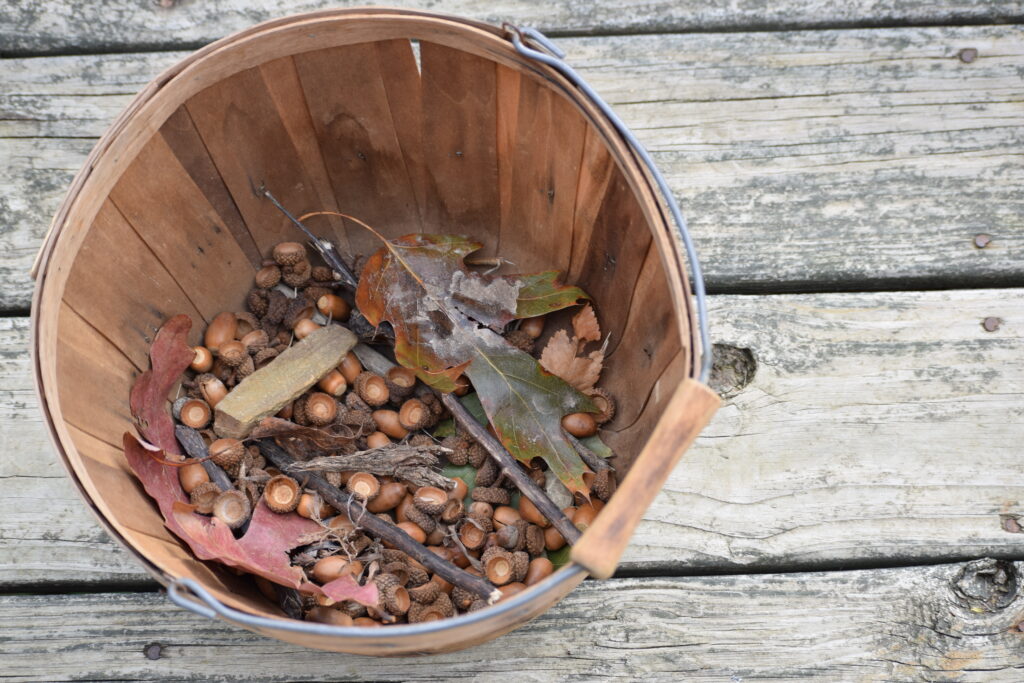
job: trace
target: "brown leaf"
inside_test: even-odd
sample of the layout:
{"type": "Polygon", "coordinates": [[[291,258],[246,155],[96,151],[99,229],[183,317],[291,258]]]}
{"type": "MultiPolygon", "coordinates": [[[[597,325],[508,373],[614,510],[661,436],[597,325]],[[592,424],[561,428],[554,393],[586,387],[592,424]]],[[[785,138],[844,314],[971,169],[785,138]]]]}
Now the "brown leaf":
{"type": "Polygon", "coordinates": [[[540,363],[545,370],[559,377],[581,392],[588,393],[593,389],[599,378],[603,365],[604,355],[602,350],[593,351],[587,356],[577,356],[578,343],[574,337],[571,341],[566,330],[560,330],[551,337],[541,354],[540,363]]]}
{"type": "Polygon", "coordinates": [[[177,383],[194,358],[194,353],[187,343],[187,337],[192,324],[191,319],[186,315],[177,315],[165,322],[158,331],[150,350],[151,368],[140,375],[132,386],[129,398],[130,410],[139,433],[148,441],[168,453],[181,454],[174,432],[174,425],[167,404],[171,388],[177,383]]]}
{"type": "Polygon", "coordinates": [[[355,440],[359,435],[359,431],[344,425],[321,428],[300,426],[290,421],[274,417],[267,417],[260,422],[250,435],[251,439],[272,438],[296,460],[305,461],[312,457],[322,456],[326,453],[337,454],[348,454],[356,452],[355,440]]]}
{"type": "Polygon", "coordinates": [[[577,343],[584,344],[589,341],[599,341],[601,337],[600,328],[592,306],[588,302],[572,319],[572,324],[577,343]]]}

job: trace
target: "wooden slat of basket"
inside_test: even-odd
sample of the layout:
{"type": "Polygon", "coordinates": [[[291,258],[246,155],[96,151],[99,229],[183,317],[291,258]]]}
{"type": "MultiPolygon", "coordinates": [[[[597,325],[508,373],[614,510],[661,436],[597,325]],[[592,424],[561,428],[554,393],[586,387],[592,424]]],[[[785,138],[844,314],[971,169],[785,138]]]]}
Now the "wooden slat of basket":
{"type": "MultiPolygon", "coordinates": [[[[386,84],[390,80],[408,81],[400,71],[411,67],[415,75],[415,67],[408,41],[386,41],[392,44],[392,54],[404,43],[408,59],[384,64],[377,43],[363,43],[296,55],[294,60],[302,85],[315,133],[340,211],[358,218],[389,238],[421,231],[420,214],[413,182],[403,156],[403,148],[391,110],[386,84]]],[[[380,240],[358,225],[348,222],[349,243],[354,252],[368,255],[381,247],[380,240]]],[[[317,218],[309,225],[318,227],[324,218],[317,218]]],[[[404,98],[416,97],[415,91],[400,95],[404,98]]]]}
{"type": "Polygon", "coordinates": [[[424,162],[427,174],[427,204],[424,208],[424,230],[431,232],[497,235],[500,226],[496,138],[496,65],[491,61],[439,44],[423,41],[420,43],[422,82],[422,119],[424,162]]]}
{"type": "Polygon", "coordinates": [[[111,193],[110,198],[207,321],[228,306],[235,310],[251,286],[254,270],[251,263],[225,226],[217,211],[211,206],[161,136],[154,136],[128,168],[111,193]],[[146,172],[147,167],[163,169],[159,175],[146,172]]]}
{"type": "MultiPolygon", "coordinates": [[[[319,147],[313,143],[300,85],[287,56],[282,63],[244,70],[198,93],[187,101],[186,106],[210,155],[262,254],[268,254],[275,243],[295,239],[295,228],[273,205],[255,191],[263,184],[296,215],[315,210],[338,210],[319,153],[319,147]],[[284,111],[296,111],[307,120],[288,127],[284,111]],[[308,135],[311,142],[303,144],[302,135],[308,135]]],[[[336,226],[335,239],[345,234],[339,218],[321,218],[324,227],[336,226]]]]}

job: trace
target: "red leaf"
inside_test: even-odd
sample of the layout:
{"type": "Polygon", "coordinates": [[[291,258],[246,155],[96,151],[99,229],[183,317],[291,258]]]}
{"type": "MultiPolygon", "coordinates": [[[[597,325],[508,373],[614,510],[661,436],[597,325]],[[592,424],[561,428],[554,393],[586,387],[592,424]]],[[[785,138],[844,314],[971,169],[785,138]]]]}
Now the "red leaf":
{"type": "Polygon", "coordinates": [[[141,374],[134,383],[129,396],[130,410],[137,428],[145,439],[168,453],[181,454],[174,432],[174,424],[166,404],[171,389],[179,380],[194,358],[194,352],[186,342],[192,323],[188,315],[177,315],[165,322],[158,331],[150,350],[151,369],[141,374]]]}

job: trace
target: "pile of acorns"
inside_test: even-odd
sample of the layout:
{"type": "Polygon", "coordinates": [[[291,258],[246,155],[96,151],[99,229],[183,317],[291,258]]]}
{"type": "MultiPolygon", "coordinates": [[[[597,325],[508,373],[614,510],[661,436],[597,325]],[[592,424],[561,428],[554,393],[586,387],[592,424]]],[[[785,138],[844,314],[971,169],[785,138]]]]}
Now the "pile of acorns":
{"type": "MultiPolygon", "coordinates": [[[[182,382],[187,395],[174,402],[174,418],[208,438],[210,458],[230,477],[232,488],[225,490],[212,481],[201,462],[179,467],[180,482],[199,513],[214,515],[231,528],[242,530],[261,497],[273,512],[298,514],[325,524],[324,539],[293,551],[293,564],[303,567],[311,580],[323,584],[348,574],[361,583],[376,582],[381,598],[377,607],[306,597],[304,618],[330,624],[373,626],[440,619],[487,606],[477,596],[451,584],[404,553],[365,534],[347,513],[336,511],[294,479],[269,466],[256,445],[246,445],[237,439],[219,438],[209,430],[213,408],[237,382],[272,360],[297,338],[302,338],[322,325],[347,319],[352,308],[332,290],[336,278],[329,268],[311,266],[301,243],[282,243],[273,249],[273,258],[256,273],[256,287],[248,294],[248,312],[218,314],[205,331],[204,344],[194,348],[193,374],[182,382]]],[[[365,504],[359,514],[373,514],[395,525],[437,555],[474,574],[485,576],[508,597],[547,577],[555,569],[546,552],[559,550],[567,543],[524,495],[512,506],[515,487],[481,446],[461,431],[440,441],[452,465],[477,468],[473,490],[459,477],[450,491],[363,472],[324,472],[323,477],[365,504]]],[[[414,446],[438,444],[428,432],[447,416],[441,401],[406,368],[394,367],[383,376],[366,371],[351,351],[340,365],[276,416],[294,423],[352,435],[353,450],[384,448],[398,441],[414,446]]],[[[615,488],[614,471],[605,469],[586,475],[594,497],[563,510],[581,530],[589,526],[615,488]]],[[[615,412],[611,397],[601,393],[602,415],[574,414],[562,421],[567,431],[580,438],[591,436],[615,412]]],[[[543,319],[531,319],[508,335],[513,343],[527,350],[543,329],[543,319]]],[[[537,459],[524,469],[543,490],[550,477],[542,460],[537,459]]],[[[276,603],[276,593],[265,580],[256,578],[261,590],[276,603]]],[[[472,387],[461,377],[456,394],[465,395],[472,387]]]]}

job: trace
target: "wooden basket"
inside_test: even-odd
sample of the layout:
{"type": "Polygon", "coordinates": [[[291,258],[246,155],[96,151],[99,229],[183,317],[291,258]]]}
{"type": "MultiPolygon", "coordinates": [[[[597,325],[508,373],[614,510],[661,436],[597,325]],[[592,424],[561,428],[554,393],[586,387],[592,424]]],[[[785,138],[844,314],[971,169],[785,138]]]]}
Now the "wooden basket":
{"type": "MultiPolygon", "coordinates": [[[[698,381],[697,329],[683,257],[651,176],[599,105],[553,67],[518,53],[505,30],[451,17],[397,10],[322,11],[266,23],[209,45],[160,75],[132,101],[97,145],[69,191],[40,253],[33,307],[33,349],[38,390],[54,443],[83,496],[112,536],[122,542],[180,602],[269,636],[315,648],[381,655],[437,652],[458,649],[496,637],[543,612],[591,573],[609,576],[633,528],[675,462],[713,413],[718,399],[698,381]],[[525,272],[557,267],[594,297],[611,343],[602,383],[619,401],[618,415],[604,434],[622,472],[635,465],[597,522],[574,549],[572,564],[518,596],[487,609],[443,622],[373,629],[345,628],[288,620],[255,590],[251,581],[197,559],[165,528],[156,506],[129,471],[121,451],[122,436],[133,429],[128,407],[129,387],[148,362],[147,351],[156,328],[172,314],[192,315],[194,339],[217,311],[240,310],[262,256],[274,243],[299,237],[287,221],[253,190],[263,182],[292,211],[340,210],[360,217],[390,237],[419,231],[469,234],[525,272]]],[[[339,220],[318,219],[315,227],[344,253],[367,253],[376,248],[370,235],[339,220]]]]}

